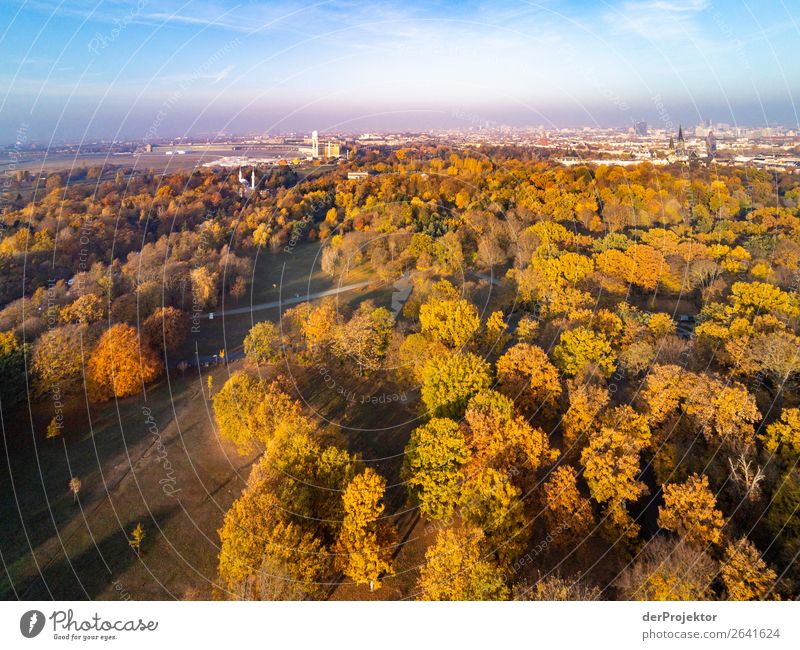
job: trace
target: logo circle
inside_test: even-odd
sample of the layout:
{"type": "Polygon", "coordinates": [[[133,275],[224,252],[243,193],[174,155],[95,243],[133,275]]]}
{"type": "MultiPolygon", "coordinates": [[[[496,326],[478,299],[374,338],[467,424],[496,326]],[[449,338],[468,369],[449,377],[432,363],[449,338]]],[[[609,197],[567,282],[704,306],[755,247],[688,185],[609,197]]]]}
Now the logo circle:
{"type": "Polygon", "coordinates": [[[43,613],[38,610],[30,610],[22,615],[20,622],[20,630],[23,636],[27,638],[33,638],[40,634],[44,627],[45,623],[45,618],[43,613]]]}

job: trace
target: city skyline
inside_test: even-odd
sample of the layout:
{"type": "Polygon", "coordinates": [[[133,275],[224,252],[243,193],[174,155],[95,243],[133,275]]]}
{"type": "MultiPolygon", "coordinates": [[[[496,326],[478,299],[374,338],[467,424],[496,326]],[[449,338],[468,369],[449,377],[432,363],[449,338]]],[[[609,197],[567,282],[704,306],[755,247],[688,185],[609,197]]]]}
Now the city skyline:
{"type": "Polygon", "coordinates": [[[7,28],[0,36],[4,92],[0,100],[0,130],[9,142],[22,124],[31,140],[168,137],[214,132],[265,133],[300,131],[418,130],[467,127],[478,122],[512,127],[625,126],[642,119],[656,127],[668,123],[692,125],[704,119],[749,126],[798,123],[794,97],[799,79],[797,72],[780,62],[792,59],[792,45],[798,34],[798,9],[779,1],[762,4],[756,17],[741,1],[657,0],[593,3],[579,0],[508,4],[501,9],[480,3],[410,3],[400,10],[383,3],[315,2],[299,6],[272,2],[161,2],[127,0],[111,3],[36,1],[6,5],[7,28]]]}

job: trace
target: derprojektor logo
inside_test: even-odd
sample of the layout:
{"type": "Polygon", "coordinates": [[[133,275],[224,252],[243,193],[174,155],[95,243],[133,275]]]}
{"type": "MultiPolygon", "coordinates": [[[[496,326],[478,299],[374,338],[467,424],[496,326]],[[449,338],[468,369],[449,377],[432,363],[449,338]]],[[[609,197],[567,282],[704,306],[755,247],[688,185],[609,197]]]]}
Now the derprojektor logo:
{"type": "Polygon", "coordinates": [[[37,610],[30,610],[22,615],[20,622],[20,630],[23,636],[27,638],[34,638],[43,630],[45,623],[45,618],[43,613],[37,610]]]}

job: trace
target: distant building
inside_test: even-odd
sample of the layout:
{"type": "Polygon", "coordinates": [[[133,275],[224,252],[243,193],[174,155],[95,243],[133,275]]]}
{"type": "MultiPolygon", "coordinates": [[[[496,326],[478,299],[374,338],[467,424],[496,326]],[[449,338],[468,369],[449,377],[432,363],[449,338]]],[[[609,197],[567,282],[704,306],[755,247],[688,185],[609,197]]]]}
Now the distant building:
{"type": "Polygon", "coordinates": [[[713,132],[710,129],[706,138],[706,142],[707,156],[712,159],[716,158],[717,152],[717,140],[713,132]]]}
{"type": "Polygon", "coordinates": [[[338,158],[341,154],[341,148],[339,144],[328,141],[325,145],[325,158],[338,158]]]}
{"type": "Polygon", "coordinates": [[[151,153],[153,148],[151,143],[147,143],[145,146],[145,150],[147,153],[151,153]]]}
{"type": "Polygon", "coordinates": [[[311,142],[312,150],[311,154],[314,159],[319,158],[319,144],[318,131],[314,130],[312,133],[311,142]]]}
{"type": "Polygon", "coordinates": [[[684,136],[682,127],[680,124],[677,139],[676,147],[676,151],[677,155],[682,156],[686,156],[686,148],[684,136]]]}
{"type": "Polygon", "coordinates": [[[347,180],[362,180],[368,178],[371,174],[367,171],[352,171],[347,173],[347,180]]]}
{"type": "Polygon", "coordinates": [[[646,121],[639,121],[634,123],[634,131],[637,136],[645,137],[648,133],[648,127],[646,121]]]}

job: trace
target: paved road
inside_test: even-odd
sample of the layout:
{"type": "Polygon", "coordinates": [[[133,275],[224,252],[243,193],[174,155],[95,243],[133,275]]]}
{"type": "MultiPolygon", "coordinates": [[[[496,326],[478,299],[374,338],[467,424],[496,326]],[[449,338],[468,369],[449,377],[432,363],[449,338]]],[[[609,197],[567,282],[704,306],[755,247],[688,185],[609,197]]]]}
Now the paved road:
{"type": "Polygon", "coordinates": [[[211,312],[203,315],[203,318],[214,319],[232,315],[252,313],[252,312],[297,304],[365,287],[373,282],[368,281],[363,281],[319,292],[290,297],[276,301],[261,303],[239,308],[228,309],[223,312],[211,312]]]}
{"type": "Polygon", "coordinates": [[[501,282],[499,278],[495,276],[477,272],[473,272],[473,275],[479,278],[479,279],[483,279],[488,281],[495,286],[500,286],[501,282]]]}

